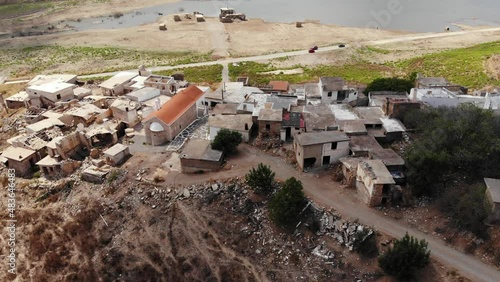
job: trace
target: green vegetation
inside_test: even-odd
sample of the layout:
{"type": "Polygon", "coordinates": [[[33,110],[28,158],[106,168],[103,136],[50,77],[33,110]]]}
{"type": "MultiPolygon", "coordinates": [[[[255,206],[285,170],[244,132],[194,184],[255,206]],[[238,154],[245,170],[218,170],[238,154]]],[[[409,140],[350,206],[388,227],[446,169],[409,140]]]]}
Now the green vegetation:
{"type": "Polygon", "coordinates": [[[455,49],[447,51],[426,55],[416,58],[399,62],[394,65],[406,72],[418,72],[426,76],[434,76],[445,77],[452,82],[458,84],[474,88],[481,88],[487,85],[499,85],[500,81],[491,78],[485,73],[484,62],[493,55],[500,53],[500,42],[494,42],[477,45],[467,48],[455,49]]]}
{"type": "Polygon", "coordinates": [[[392,78],[379,78],[374,80],[370,83],[368,85],[364,92],[368,93],[376,91],[387,91],[406,92],[410,93],[410,91],[414,86],[414,81],[407,79],[403,79],[394,77],[392,78]]]}
{"type": "Polygon", "coordinates": [[[64,72],[74,72],[80,75],[103,72],[108,72],[127,69],[134,69],[141,65],[152,66],[175,65],[206,61],[210,59],[210,53],[203,54],[188,52],[166,52],[134,50],[122,48],[108,47],[88,47],[80,46],[68,47],[43,45],[45,46],[28,47],[21,49],[3,49],[0,53],[0,68],[10,70],[13,76],[22,76],[41,73],[57,69],[58,65],[64,65],[69,68],[64,72]]]}
{"type": "Polygon", "coordinates": [[[371,235],[369,229],[364,228],[366,229],[360,232],[356,232],[353,244],[353,249],[357,252],[361,254],[369,257],[378,253],[376,238],[375,234],[372,231],[371,235]]]}
{"type": "MultiPolygon", "coordinates": [[[[240,76],[249,76],[252,84],[257,85],[267,84],[270,80],[286,80],[292,83],[300,83],[318,80],[320,76],[341,76],[347,81],[367,84],[376,79],[390,77],[396,74],[404,76],[418,72],[426,76],[434,76],[445,77],[454,83],[463,85],[470,88],[480,89],[487,85],[499,85],[500,81],[489,77],[485,71],[484,62],[494,54],[500,53],[500,42],[493,42],[466,48],[457,49],[426,55],[416,58],[383,65],[370,63],[357,59],[355,63],[341,66],[331,65],[322,65],[310,67],[298,65],[282,68],[269,63],[244,62],[237,65],[229,64],[229,74],[233,80],[240,76]],[[292,75],[280,74],[263,74],[261,73],[283,69],[294,69],[302,68],[305,73],[292,75]]],[[[361,54],[377,53],[382,54],[389,54],[388,50],[368,46],[357,50],[361,54]]],[[[282,60],[274,59],[278,62],[282,60]]]]}
{"type": "Polygon", "coordinates": [[[213,141],[211,146],[213,150],[218,150],[223,151],[224,154],[231,154],[237,152],[237,147],[242,141],[242,134],[236,131],[226,129],[222,129],[218,131],[218,132],[213,141]]]}
{"type": "Polygon", "coordinates": [[[488,238],[487,226],[483,223],[490,213],[491,208],[485,196],[486,187],[483,183],[479,184],[462,187],[455,187],[454,189],[446,191],[443,196],[439,201],[440,209],[452,219],[452,224],[457,227],[467,230],[482,238],[488,238]]]}
{"type": "Polygon", "coordinates": [[[273,197],[269,203],[269,210],[271,219],[277,224],[286,227],[292,226],[297,223],[299,215],[305,204],[305,198],[301,181],[298,180],[293,177],[286,180],[282,187],[273,197]]]}
{"type": "Polygon", "coordinates": [[[182,73],[185,75],[185,79],[190,82],[197,83],[207,83],[211,84],[216,83],[220,83],[222,79],[222,72],[223,66],[219,64],[214,65],[195,67],[191,67],[179,69],[164,71],[155,72],[156,74],[165,75],[170,75],[174,73],[182,73]]]}
{"type": "Polygon", "coordinates": [[[349,65],[338,66],[328,65],[323,65],[312,67],[308,67],[297,65],[284,69],[291,69],[302,68],[305,72],[302,74],[263,74],[261,73],[283,69],[274,66],[268,62],[267,64],[252,62],[244,62],[237,65],[229,64],[229,75],[234,80],[239,76],[248,76],[252,85],[260,85],[267,84],[272,80],[285,80],[291,83],[301,83],[313,81],[317,81],[320,76],[338,76],[343,77],[346,81],[366,83],[366,84],[378,78],[384,77],[387,73],[391,73],[391,68],[382,65],[368,64],[364,63],[349,65]]]}
{"type": "Polygon", "coordinates": [[[483,110],[471,104],[465,104],[455,108],[446,108],[432,109],[410,112],[406,114],[403,120],[409,127],[416,128],[419,133],[418,137],[408,149],[405,155],[408,171],[408,180],[415,195],[426,195],[439,196],[438,204],[442,211],[446,213],[453,219],[450,223],[454,226],[470,231],[483,238],[487,238],[486,226],[482,223],[488,215],[490,209],[485,199],[485,188],[483,182],[484,177],[499,178],[500,174],[498,168],[500,164],[500,117],[496,116],[490,111],[483,110]]]}
{"type": "Polygon", "coordinates": [[[436,195],[461,182],[467,182],[482,181],[483,177],[500,177],[498,167],[500,163],[500,117],[496,116],[490,111],[483,110],[471,104],[463,104],[456,108],[441,108],[410,112],[402,120],[408,124],[420,133],[418,137],[407,150],[405,157],[408,170],[408,180],[412,187],[414,194],[419,195],[423,194],[436,195]]]}
{"type": "Polygon", "coordinates": [[[366,46],[366,47],[361,48],[357,50],[359,52],[357,53],[364,54],[374,53],[385,54],[389,54],[390,52],[389,50],[378,48],[370,46],[366,46]]]}
{"type": "Polygon", "coordinates": [[[0,19],[11,18],[28,14],[47,9],[53,7],[53,3],[41,2],[24,2],[22,3],[16,3],[12,4],[0,5],[0,19]]]}
{"type": "Polygon", "coordinates": [[[253,168],[245,175],[245,179],[247,183],[256,193],[266,195],[272,192],[274,187],[275,182],[274,178],[276,174],[271,170],[270,166],[264,165],[263,163],[259,163],[257,169],[253,168]]]}
{"type": "Polygon", "coordinates": [[[384,272],[401,280],[408,280],[414,277],[416,271],[426,266],[430,261],[430,251],[427,250],[427,242],[424,240],[419,241],[415,238],[406,234],[402,239],[394,241],[394,246],[378,258],[379,265],[384,271],[384,272]]]}

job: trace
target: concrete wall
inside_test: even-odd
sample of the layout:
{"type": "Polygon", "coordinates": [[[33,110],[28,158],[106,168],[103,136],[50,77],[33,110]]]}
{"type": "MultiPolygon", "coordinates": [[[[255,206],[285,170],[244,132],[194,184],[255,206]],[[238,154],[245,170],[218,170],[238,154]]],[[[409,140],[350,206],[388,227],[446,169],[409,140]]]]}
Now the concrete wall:
{"type": "Polygon", "coordinates": [[[112,156],[108,155],[105,155],[106,159],[106,161],[109,165],[116,166],[120,164],[130,155],[130,151],[129,148],[126,148],[126,149],[122,151],[116,155],[112,156]]]}
{"type": "MultiPolygon", "coordinates": [[[[214,140],[219,130],[223,129],[222,128],[211,126],[209,129],[209,136],[210,140],[214,140]]],[[[250,126],[248,131],[236,131],[242,134],[242,141],[248,143],[249,141],[250,136],[249,131],[250,133],[250,126]]],[[[233,131],[235,131],[234,129],[233,131]]]]}
{"type": "Polygon", "coordinates": [[[222,162],[222,161],[215,162],[215,161],[198,160],[192,159],[181,158],[180,161],[181,165],[181,169],[183,173],[195,173],[201,171],[208,172],[212,171],[216,171],[220,169],[222,162]]]}
{"type": "Polygon", "coordinates": [[[321,144],[305,146],[301,146],[297,141],[294,141],[294,147],[296,152],[296,156],[297,162],[299,166],[303,171],[304,167],[304,160],[311,158],[316,158],[316,162],[314,163],[313,167],[319,167],[323,166],[323,157],[327,156],[331,157],[330,158],[329,164],[339,163],[340,158],[348,156],[349,152],[349,141],[341,142],[337,142],[337,149],[333,150],[331,149],[332,143],[321,144]]]}
{"type": "Polygon", "coordinates": [[[135,126],[138,122],[138,117],[137,110],[129,107],[129,111],[127,111],[114,107],[109,108],[111,109],[113,117],[114,117],[126,123],[131,127],[135,126]]]}
{"type": "Polygon", "coordinates": [[[384,184],[375,184],[371,175],[360,166],[358,166],[357,175],[357,184],[356,186],[357,190],[361,195],[365,203],[372,207],[380,205],[382,202],[382,195],[384,184]],[[368,198],[365,196],[368,195],[368,198]]]}
{"type": "Polygon", "coordinates": [[[74,97],[73,89],[77,87],[76,85],[72,87],[65,88],[53,93],[37,90],[30,89],[29,87],[25,89],[30,98],[40,98],[42,97],[51,101],[52,102],[62,102],[60,101],[66,102],[72,100],[74,97]],[[57,96],[59,95],[61,96],[58,100],[57,96]]]}
{"type": "Polygon", "coordinates": [[[280,137],[281,131],[281,121],[267,121],[259,120],[258,123],[258,128],[259,134],[263,136],[276,137],[280,137]],[[266,126],[269,125],[270,129],[268,130],[266,126]]]}
{"type": "Polygon", "coordinates": [[[5,100],[7,108],[12,109],[16,109],[25,107],[25,105],[24,101],[13,101],[5,100]]]}
{"type": "Polygon", "coordinates": [[[74,152],[76,150],[82,145],[81,140],[78,135],[77,133],[71,133],[56,143],[56,148],[55,150],[48,148],[48,152],[50,156],[55,157],[53,156],[58,155],[62,157],[62,159],[68,159],[70,154],[74,152]]]}
{"type": "Polygon", "coordinates": [[[19,177],[23,177],[28,176],[31,172],[32,174],[32,168],[36,165],[34,164],[40,160],[36,154],[35,154],[30,158],[28,158],[22,161],[12,160],[13,159],[8,159],[8,168],[13,169],[15,170],[15,174],[19,177]]]}

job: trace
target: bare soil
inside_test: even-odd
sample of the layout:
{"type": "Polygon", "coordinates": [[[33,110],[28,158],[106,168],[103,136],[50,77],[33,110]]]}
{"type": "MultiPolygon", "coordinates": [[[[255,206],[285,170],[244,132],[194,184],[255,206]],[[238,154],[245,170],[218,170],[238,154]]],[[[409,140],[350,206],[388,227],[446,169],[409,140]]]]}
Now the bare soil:
{"type": "Polygon", "coordinates": [[[487,71],[489,76],[495,79],[500,79],[500,54],[495,54],[497,55],[494,55],[485,62],[485,68],[487,71]]]}

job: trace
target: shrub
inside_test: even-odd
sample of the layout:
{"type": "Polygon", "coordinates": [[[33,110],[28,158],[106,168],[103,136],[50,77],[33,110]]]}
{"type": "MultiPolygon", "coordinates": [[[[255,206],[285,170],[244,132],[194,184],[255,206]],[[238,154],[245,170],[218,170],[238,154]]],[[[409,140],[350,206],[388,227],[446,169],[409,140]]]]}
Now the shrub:
{"type": "Polygon", "coordinates": [[[212,149],[216,150],[220,150],[224,152],[224,154],[230,154],[236,152],[236,149],[238,145],[242,142],[242,134],[238,132],[229,130],[227,129],[222,129],[220,130],[219,130],[212,144],[212,149]]]}
{"type": "Polygon", "coordinates": [[[270,193],[273,190],[275,173],[271,170],[270,166],[265,165],[259,162],[257,168],[253,168],[245,175],[245,179],[247,183],[256,193],[265,195],[270,193]]]}
{"type": "Polygon", "coordinates": [[[271,219],[277,224],[283,226],[290,226],[296,223],[299,215],[305,204],[305,197],[303,191],[303,187],[301,182],[293,177],[286,180],[282,187],[273,197],[269,203],[269,210],[271,219]]]}
{"type": "Polygon", "coordinates": [[[452,220],[452,222],[455,226],[469,231],[482,238],[488,238],[487,227],[483,222],[488,216],[491,208],[486,200],[485,191],[486,187],[482,184],[467,186],[460,189],[451,189],[445,192],[440,202],[439,202],[441,210],[449,215],[452,220]]]}
{"type": "Polygon", "coordinates": [[[415,238],[406,234],[403,238],[395,241],[393,247],[379,257],[378,262],[379,265],[384,272],[401,280],[406,280],[412,278],[416,271],[426,266],[430,261],[430,251],[427,250],[427,242],[424,240],[419,241],[415,238]]]}
{"type": "Polygon", "coordinates": [[[392,78],[378,78],[372,81],[367,87],[364,92],[367,94],[374,91],[387,91],[408,92],[414,87],[414,83],[409,79],[403,79],[394,77],[392,78]]]}
{"type": "Polygon", "coordinates": [[[375,233],[374,235],[373,231],[370,235],[370,230],[366,228],[361,231],[356,233],[354,238],[353,247],[355,251],[363,255],[368,256],[374,255],[378,253],[375,233]]]}

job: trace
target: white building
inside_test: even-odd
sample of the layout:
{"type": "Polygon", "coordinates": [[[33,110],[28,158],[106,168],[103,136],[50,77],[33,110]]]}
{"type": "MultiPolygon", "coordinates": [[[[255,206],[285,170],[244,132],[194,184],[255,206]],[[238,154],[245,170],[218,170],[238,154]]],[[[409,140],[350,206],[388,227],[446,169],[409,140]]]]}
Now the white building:
{"type": "Polygon", "coordinates": [[[357,100],[358,94],[357,90],[348,87],[343,79],[339,77],[321,77],[318,84],[318,87],[321,94],[321,102],[327,104],[335,104],[348,103],[357,100]]]}

